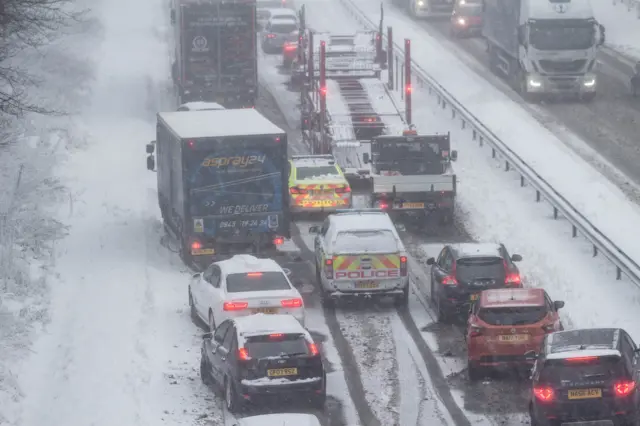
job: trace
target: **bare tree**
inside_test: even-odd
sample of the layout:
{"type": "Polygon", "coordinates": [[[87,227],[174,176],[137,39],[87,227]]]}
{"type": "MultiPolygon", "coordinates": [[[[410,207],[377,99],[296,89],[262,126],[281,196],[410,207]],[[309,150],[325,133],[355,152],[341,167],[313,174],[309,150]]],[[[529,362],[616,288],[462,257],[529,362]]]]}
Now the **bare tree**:
{"type": "Polygon", "coordinates": [[[83,16],[83,11],[79,11],[74,8],[73,0],[0,0],[0,114],[7,114],[15,116],[20,116],[28,112],[34,112],[44,114],[61,114],[62,112],[49,109],[34,103],[27,96],[28,90],[36,86],[39,81],[29,70],[22,66],[17,59],[22,52],[29,49],[36,49],[53,41],[63,29],[73,22],[77,22],[83,16]]]}

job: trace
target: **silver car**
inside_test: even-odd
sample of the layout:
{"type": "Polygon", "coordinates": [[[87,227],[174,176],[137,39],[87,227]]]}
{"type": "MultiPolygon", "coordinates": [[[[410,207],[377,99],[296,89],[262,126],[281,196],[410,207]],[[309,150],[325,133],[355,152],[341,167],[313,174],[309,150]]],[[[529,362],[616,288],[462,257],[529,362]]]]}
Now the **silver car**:
{"type": "Polygon", "coordinates": [[[257,8],[257,25],[259,30],[261,31],[265,28],[269,21],[273,19],[282,20],[289,20],[296,23],[298,22],[298,17],[296,11],[286,8],[257,8]]]}
{"type": "Polygon", "coordinates": [[[297,34],[299,28],[297,23],[290,20],[271,19],[266,26],[262,36],[262,48],[265,53],[270,54],[277,54],[282,52],[285,42],[291,40],[292,34],[297,34]]]}

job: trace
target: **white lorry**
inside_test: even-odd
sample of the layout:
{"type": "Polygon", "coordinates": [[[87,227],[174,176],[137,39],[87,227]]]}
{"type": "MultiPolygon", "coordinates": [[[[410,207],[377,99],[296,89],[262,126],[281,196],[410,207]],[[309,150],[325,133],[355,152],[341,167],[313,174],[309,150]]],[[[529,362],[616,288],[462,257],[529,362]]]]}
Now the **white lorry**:
{"type": "Polygon", "coordinates": [[[595,71],[597,50],[604,42],[604,27],[596,22],[590,0],[484,0],[484,6],[482,34],[486,40],[490,67],[493,71],[506,77],[525,99],[532,101],[541,100],[544,95],[576,95],[588,103],[595,98],[597,84],[595,71]]]}
{"type": "Polygon", "coordinates": [[[409,14],[415,18],[435,18],[450,17],[454,7],[454,0],[393,0],[397,5],[402,7],[406,7],[409,14]]]}

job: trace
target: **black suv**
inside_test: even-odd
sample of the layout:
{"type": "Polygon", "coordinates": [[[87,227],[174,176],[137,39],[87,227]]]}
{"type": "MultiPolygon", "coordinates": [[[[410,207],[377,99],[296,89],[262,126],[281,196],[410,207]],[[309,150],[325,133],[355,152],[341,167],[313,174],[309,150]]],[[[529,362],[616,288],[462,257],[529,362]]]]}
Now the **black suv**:
{"type": "Polygon", "coordinates": [[[452,314],[468,314],[471,303],[477,300],[482,290],[504,288],[517,288],[522,287],[521,277],[517,267],[514,263],[522,260],[522,256],[515,254],[510,256],[503,244],[485,243],[465,243],[444,246],[437,259],[429,257],[427,264],[432,265],[430,274],[431,282],[431,299],[438,315],[438,321],[444,322],[450,318],[452,314]]]}
{"type": "Polygon", "coordinates": [[[309,401],[317,408],[323,409],[326,397],[326,375],[320,352],[307,330],[303,328],[295,318],[289,315],[273,315],[258,314],[226,320],[217,327],[214,333],[204,334],[201,352],[201,378],[206,385],[216,385],[224,390],[226,406],[230,413],[238,412],[246,402],[272,398],[279,401],[288,397],[301,397],[309,401]]]}
{"type": "Polygon", "coordinates": [[[536,359],[532,372],[532,393],[529,408],[532,426],[559,426],[563,424],[577,422],[583,424],[600,421],[596,424],[609,424],[613,426],[640,426],[640,392],[638,392],[638,348],[627,332],[617,328],[599,328],[597,329],[581,329],[551,333],[545,337],[539,355],[528,353],[528,357],[536,359]]]}

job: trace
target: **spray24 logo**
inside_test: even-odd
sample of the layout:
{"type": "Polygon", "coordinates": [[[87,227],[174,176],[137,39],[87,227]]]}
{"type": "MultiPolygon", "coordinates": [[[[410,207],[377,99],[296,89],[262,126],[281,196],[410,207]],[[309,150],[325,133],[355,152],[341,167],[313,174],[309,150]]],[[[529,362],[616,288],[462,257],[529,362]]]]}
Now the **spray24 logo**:
{"type": "Polygon", "coordinates": [[[232,165],[230,166],[245,168],[257,164],[264,164],[266,159],[266,155],[251,155],[247,156],[219,157],[207,158],[203,161],[202,166],[205,167],[214,167],[218,168],[232,165]]]}

